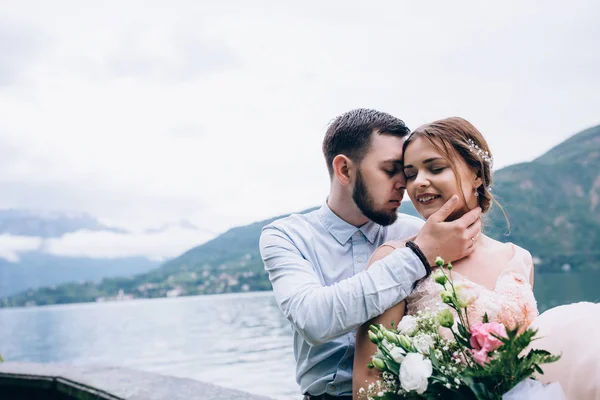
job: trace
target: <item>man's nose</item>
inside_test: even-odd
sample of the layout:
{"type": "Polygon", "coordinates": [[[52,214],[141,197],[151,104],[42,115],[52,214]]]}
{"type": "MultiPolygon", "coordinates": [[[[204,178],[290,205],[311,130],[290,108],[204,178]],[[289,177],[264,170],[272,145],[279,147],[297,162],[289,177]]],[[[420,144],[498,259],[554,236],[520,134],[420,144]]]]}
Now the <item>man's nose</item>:
{"type": "Polygon", "coordinates": [[[405,189],[406,185],[406,179],[404,176],[404,174],[401,174],[401,175],[395,183],[394,188],[396,190],[398,190],[405,189]]]}

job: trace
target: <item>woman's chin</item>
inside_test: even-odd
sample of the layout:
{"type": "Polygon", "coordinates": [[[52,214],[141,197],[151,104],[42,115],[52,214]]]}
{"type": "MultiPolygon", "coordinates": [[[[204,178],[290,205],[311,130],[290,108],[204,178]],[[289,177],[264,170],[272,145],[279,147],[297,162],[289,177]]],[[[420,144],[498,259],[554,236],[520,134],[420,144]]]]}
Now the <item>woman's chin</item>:
{"type": "Polygon", "coordinates": [[[440,207],[433,208],[431,207],[424,208],[420,207],[420,210],[418,207],[417,212],[426,220],[437,211],[438,211],[440,207]]]}
{"type": "MultiPolygon", "coordinates": [[[[413,202],[413,205],[418,213],[426,220],[438,211],[444,204],[446,200],[443,198],[439,198],[434,200],[433,204],[422,204],[413,202]]],[[[463,202],[461,206],[457,211],[454,211],[445,221],[453,221],[459,218],[471,209],[465,207],[463,202]]]]}

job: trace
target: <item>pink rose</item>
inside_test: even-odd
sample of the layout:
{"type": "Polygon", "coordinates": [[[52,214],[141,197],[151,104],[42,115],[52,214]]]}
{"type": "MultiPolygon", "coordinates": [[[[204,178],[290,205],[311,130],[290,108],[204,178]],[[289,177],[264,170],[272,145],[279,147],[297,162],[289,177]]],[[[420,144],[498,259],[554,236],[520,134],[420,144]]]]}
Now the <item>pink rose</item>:
{"type": "Polygon", "coordinates": [[[503,344],[501,340],[494,336],[507,337],[505,325],[495,322],[490,322],[488,323],[479,323],[471,326],[471,334],[470,343],[472,347],[472,354],[474,359],[478,364],[483,365],[489,360],[488,353],[497,349],[503,344]]]}

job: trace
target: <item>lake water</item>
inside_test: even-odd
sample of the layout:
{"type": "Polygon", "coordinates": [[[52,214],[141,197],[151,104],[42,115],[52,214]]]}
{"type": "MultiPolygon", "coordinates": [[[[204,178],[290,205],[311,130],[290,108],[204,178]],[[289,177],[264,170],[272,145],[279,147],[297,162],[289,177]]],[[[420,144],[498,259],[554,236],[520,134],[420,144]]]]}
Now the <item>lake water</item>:
{"type": "Polygon", "coordinates": [[[292,350],[292,337],[289,324],[278,309],[271,292],[126,301],[122,302],[80,304],[0,310],[0,352],[7,361],[53,362],[81,365],[111,365],[127,367],[181,377],[185,377],[282,399],[299,399],[299,389],[294,378],[294,360],[292,350]]]}
{"type": "MultiPolygon", "coordinates": [[[[300,399],[299,388],[295,381],[291,331],[288,322],[279,311],[271,292],[253,293],[102,303],[81,304],[0,310],[0,353],[9,361],[53,362],[80,365],[113,365],[190,378],[286,400],[300,399]]],[[[535,287],[540,309],[581,300],[600,301],[600,271],[582,274],[537,275],[535,287]]]]}

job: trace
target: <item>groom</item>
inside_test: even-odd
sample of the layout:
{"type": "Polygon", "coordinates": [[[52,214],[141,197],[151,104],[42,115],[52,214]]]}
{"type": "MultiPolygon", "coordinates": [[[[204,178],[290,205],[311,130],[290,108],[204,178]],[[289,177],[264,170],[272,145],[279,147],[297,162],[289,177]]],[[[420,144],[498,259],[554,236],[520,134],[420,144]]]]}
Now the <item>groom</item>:
{"type": "Polygon", "coordinates": [[[402,145],[410,131],[401,120],[382,112],[366,109],[356,109],[339,116],[329,127],[324,138],[323,149],[331,181],[329,196],[319,209],[309,213],[280,219],[264,227],[260,239],[260,251],[280,309],[292,325],[296,365],[296,379],[306,400],[327,399],[352,399],[352,370],[356,327],[379,315],[408,296],[415,282],[429,274],[435,257],[440,256],[447,260],[461,259],[471,253],[481,230],[480,209],[475,209],[454,222],[444,222],[458,203],[456,195],[424,223],[420,219],[396,212],[404,195],[405,179],[402,169],[402,145]],[[406,248],[398,249],[366,270],[368,260],[377,247],[389,240],[416,236],[406,248]]]}

